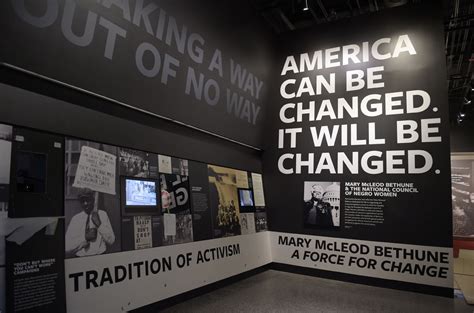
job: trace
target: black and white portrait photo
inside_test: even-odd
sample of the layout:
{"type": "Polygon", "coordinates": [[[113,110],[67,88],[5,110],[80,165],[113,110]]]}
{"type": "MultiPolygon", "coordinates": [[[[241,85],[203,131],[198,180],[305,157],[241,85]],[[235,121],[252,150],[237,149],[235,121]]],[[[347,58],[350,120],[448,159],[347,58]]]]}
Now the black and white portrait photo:
{"type": "Polygon", "coordinates": [[[72,139],[67,139],[65,153],[65,215],[66,227],[65,244],[66,258],[84,257],[117,252],[121,251],[121,226],[120,203],[120,194],[117,187],[119,183],[116,173],[118,165],[115,161],[118,154],[118,147],[87,141],[72,139]],[[87,170],[93,167],[89,163],[83,162],[94,159],[111,160],[108,167],[104,161],[96,163],[101,165],[100,169],[104,171],[100,184],[90,180],[88,186],[78,185],[87,174],[87,170]]]}
{"type": "Polygon", "coordinates": [[[313,226],[324,228],[339,228],[341,224],[340,186],[340,182],[324,182],[308,181],[304,183],[304,225],[313,226]]]}

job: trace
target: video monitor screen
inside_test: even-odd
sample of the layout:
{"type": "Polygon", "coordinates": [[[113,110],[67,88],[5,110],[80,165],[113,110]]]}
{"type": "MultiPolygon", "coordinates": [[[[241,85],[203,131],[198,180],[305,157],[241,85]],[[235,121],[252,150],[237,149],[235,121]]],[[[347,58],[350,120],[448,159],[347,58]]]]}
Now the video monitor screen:
{"type": "Polygon", "coordinates": [[[125,193],[126,197],[125,202],[126,206],[157,206],[156,184],[155,181],[150,181],[131,179],[127,178],[125,181],[125,193]]]}
{"type": "Polygon", "coordinates": [[[46,193],[47,160],[46,154],[33,153],[29,152],[19,151],[17,154],[16,175],[17,185],[17,189],[19,192],[38,193],[46,193]]]}
{"type": "Polygon", "coordinates": [[[239,189],[239,196],[240,206],[243,207],[252,207],[254,206],[253,193],[251,190],[239,189]]]}

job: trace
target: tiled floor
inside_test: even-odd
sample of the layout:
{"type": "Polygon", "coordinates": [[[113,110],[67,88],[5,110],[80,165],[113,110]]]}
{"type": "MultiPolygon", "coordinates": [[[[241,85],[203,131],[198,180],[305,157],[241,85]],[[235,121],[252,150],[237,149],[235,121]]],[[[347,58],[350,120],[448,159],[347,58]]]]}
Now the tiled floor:
{"type": "Polygon", "coordinates": [[[239,312],[273,312],[277,313],[290,312],[333,313],[337,312],[364,313],[376,312],[393,313],[397,312],[436,313],[474,313],[474,306],[468,306],[463,299],[451,299],[420,294],[348,283],[270,270],[215,291],[179,304],[161,312],[169,313],[180,312],[224,312],[228,313],[239,312]]]}
{"type": "Polygon", "coordinates": [[[474,251],[470,250],[460,250],[459,257],[454,259],[454,278],[455,288],[461,289],[467,302],[474,305],[474,251]]]}

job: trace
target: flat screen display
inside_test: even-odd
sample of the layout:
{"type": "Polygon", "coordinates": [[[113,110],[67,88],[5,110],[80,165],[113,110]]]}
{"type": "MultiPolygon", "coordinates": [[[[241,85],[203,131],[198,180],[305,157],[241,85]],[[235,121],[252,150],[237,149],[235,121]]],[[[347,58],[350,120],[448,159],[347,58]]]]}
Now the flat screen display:
{"type": "Polygon", "coordinates": [[[46,154],[33,153],[29,152],[19,151],[17,154],[17,161],[16,170],[17,190],[18,192],[37,193],[46,193],[47,160],[46,154]]]}
{"type": "Polygon", "coordinates": [[[155,181],[136,180],[127,178],[125,179],[125,183],[126,206],[157,206],[156,184],[155,181]]]}
{"type": "Polygon", "coordinates": [[[254,205],[253,194],[251,190],[239,189],[239,196],[240,206],[243,207],[253,207],[254,205]]]}

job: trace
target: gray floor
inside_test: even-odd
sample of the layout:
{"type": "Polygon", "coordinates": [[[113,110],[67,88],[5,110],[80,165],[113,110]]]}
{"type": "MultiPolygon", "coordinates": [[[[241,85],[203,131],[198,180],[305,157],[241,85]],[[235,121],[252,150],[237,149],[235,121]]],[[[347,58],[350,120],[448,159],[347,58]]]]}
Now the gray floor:
{"type": "Polygon", "coordinates": [[[407,292],[347,283],[275,271],[267,271],[262,273],[215,291],[179,304],[163,311],[167,313],[180,312],[217,312],[221,313],[238,312],[320,312],[328,313],[337,312],[363,313],[374,312],[382,312],[449,313],[453,312],[462,313],[474,313],[474,306],[469,306],[461,299],[450,299],[407,292]]]}

